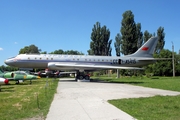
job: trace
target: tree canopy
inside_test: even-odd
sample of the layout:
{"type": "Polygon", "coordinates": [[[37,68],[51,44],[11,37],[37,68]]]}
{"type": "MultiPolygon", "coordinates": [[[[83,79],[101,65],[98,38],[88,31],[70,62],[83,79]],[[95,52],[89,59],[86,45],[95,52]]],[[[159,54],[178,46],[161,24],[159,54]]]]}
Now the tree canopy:
{"type": "Polygon", "coordinates": [[[154,52],[159,54],[164,47],[165,43],[164,37],[165,38],[164,28],[163,27],[159,27],[157,31],[158,41],[158,43],[155,50],[156,51],[154,52]]]}
{"type": "Polygon", "coordinates": [[[61,49],[57,50],[54,50],[56,51],[49,53],[52,54],[63,54],[76,55],[84,55],[84,53],[74,50],[70,50],[64,51],[61,49]]]}
{"type": "MultiPolygon", "coordinates": [[[[153,64],[148,65],[146,68],[146,72],[149,73],[153,73],[154,75],[161,76],[172,76],[172,69],[173,71],[172,66],[172,61],[171,59],[169,60],[159,60],[153,64]]],[[[166,49],[164,49],[158,54],[154,54],[154,57],[157,58],[172,58],[172,52],[166,49]]],[[[177,61],[176,64],[177,66],[177,61]]]]}
{"type": "Polygon", "coordinates": [[[134,53],[138,48],[137,45],[138,38],[137,40],[136,24],[134,20],[134,13],[133,15],[132,11],[128,10],[130,11],[125,11],[122,16],[123,16],[123,18],[121,22],[121,31],[120,29],[122,36],[122,43],[121,48],[122,54],[126,55],[134,53]]]}
{"type": "Polygon", "coordinates": [[[34,53],[40,53],[40,51],[42,50],[38,49],[38,47],[32,44],[33,45],[27,46],[23,47],[25,48],[20,49],[19,54],[23,54],[34,53]]]}
{"type": "Polygon", "coordinates": [[[121,50],[122,38],[120,34],[118,33],[115,38],[114,47],[115,47],[116,55],[116,56],[120,56],[121,50]]]}
{"type": "Polygon", "coordinates": [[[102,28],[99,22],[98,22],[97,21],[92,30],[91,36],[91,40],[92,40],[90,43],[90,49],[87,51],[89,55],[98,55],[111,56],[111,52],[112,50],[111,46],[112,40],[109,40],[110,36],[110,30],[106,28],[108,27],[104,26],[102,28]]]}

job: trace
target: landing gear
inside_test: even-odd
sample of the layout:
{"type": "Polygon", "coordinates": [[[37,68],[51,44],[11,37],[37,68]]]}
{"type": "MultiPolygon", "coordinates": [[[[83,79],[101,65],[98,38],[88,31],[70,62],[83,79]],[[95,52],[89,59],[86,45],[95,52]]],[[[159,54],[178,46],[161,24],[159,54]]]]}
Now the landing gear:
{"type": "Polygon", "coordinates": [[[85,80],[90,80],[90,76],[88,75],[86,75],[84,76],[85,80]]]}
{"type": "Polygon", "coordinates": [[[19,84],[19,80],[18,81],[17,79],[16,84],[19,84]]]}
{"type": "Polygon", "coordinates": [[[90,80],[90,76],[86,74],[83,73],[85,72],[81,72],[77,71],[76,80],[79,80],[77,79],[81,80],[85,79],[86,80],[90,80]]]}
{"type": "Polygon", "coordinates": [[[82,80],[83,80],[84,76],[83,75],[79,75],[79,79],[82,80]]]}

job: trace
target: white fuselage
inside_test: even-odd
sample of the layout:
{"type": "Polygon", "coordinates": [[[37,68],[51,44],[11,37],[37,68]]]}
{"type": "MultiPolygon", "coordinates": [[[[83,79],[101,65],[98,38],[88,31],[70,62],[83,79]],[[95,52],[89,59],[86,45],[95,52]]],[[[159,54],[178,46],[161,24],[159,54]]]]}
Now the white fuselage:
{"type": "MultiPolygon", "coordinates": [[[[21,68],[48,68],[48,64],[53,63],[59,63],[57,62],[64,63],[75,63],[81,65],[81,64],[92,65],[92,64],[94,65],[113,66],[118,66],[133,67],[137,67],[146,65],[155,62],[153,61],[140,62],[138,59],[143,59],[139,57],[121,57],[103,56],[98,56],[80,55],[65,55],[47,54],[21,54],[9,59],[4,62],[8,65],[9,65],[21,68]]],[[[76,70],[80,68],[77,68],[72,66],[70,67],[61,67],[61,70],[76,70]]],[[[83,68],[86,70],[94,70],[94,68],[83,68]]],[[[56,69],[55,66],[54,69],[56,69]]],[[[146,57],[145,59],[147,59],[146,57]]],[[[58,67],[57,69],[59,69],[58,67]]]]}

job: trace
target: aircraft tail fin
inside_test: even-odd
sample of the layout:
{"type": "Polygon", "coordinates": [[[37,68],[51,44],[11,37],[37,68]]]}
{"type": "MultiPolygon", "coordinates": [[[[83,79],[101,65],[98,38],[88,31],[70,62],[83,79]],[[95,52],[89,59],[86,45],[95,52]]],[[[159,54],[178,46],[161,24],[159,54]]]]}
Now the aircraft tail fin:
{"type": "Polygon", "coordinates": [[[128,55],[125,56],[132,57],[147,57],[152,58],[153,56],[154,51],[158,41],[158,37],[151,37],[148,41],[141,46],[135,53],[128,55]]]}

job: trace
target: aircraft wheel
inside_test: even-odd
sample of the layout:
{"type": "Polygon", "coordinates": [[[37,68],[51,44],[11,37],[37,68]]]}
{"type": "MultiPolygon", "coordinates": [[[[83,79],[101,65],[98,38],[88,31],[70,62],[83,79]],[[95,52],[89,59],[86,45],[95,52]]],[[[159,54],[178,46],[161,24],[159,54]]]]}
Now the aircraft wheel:
{"type": "Polygon", "coordinates": [[[81,75],[79,77],[80,80],[83,80],[84,77],[81,75]]]}
{"type": "Polygon", "coordinates": [[[19,80],[18,81],[17,79],[16,84],[19,84],[19,80]]]}
{"type": "Polygon", "coordinates": [[[85,79],[88,80],[91,78],[87,75],[85,75],[85,79]]]}

